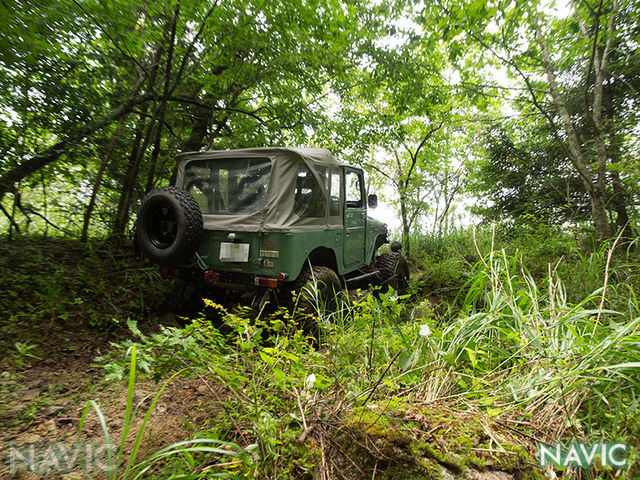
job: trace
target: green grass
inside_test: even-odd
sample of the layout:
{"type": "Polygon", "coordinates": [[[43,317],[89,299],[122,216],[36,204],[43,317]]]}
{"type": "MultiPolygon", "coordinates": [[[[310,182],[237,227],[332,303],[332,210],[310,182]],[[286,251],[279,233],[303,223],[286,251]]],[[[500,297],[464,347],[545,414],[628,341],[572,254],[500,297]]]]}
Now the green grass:
{"type": "MultiPolygon", "coordinates": [[[[359,296],[356,302],[323,314],[319,346],[307,339],[287,310],[259,314],[243,309],[228,310],[208,301],[218,319],[214,324],[203,315],[182,328],[165,326],[144,334],[133,319],[143,317],[118,312],[87,298],[73,304],[75,312],[95,311],[104,320],[106,310],[120,324],[129,326],[129,337],[118,342],[99,359],[110,381],[127,380],[130,390],[137,375],[150,375],[158,381],[179,374],[222,386],[220,415],[206,425],[196,426],[196,437],[228,442],[235,453],[249,455],[246,460],[226,462],[203,451],[159,450],[153,470],[154,479],[186,476],[215,464],[207,473],[221,475],[267,478],[312,478],[328,468],[327,458],[342,458],[349,473],[366,478],[392,478],[403,473],[402,463],[393,459],[382,466],[372,444],[398,455],[418,455],[414,475],[432,479],[440,465],[492,465],[514,472],[531,472],[536,441],[623,440],[632,445],[632,467],[618,478],[638,477],[640,406],[640,305],[636,297],[639,263],[633,246],[609,243],[596,252],[585,251],[569,234],[534,231],[515,239],[490,230],[456,232],[449,238],[415,238],[416,254],[412,259],[414,283],[407,299],[393,293],[359,296]],[[352,455],[362,474],[344,456],[352,455]]],[[[70,304],[54,305],[44,277],[31,275],[30,282],[41,287],[18,305],[32,311],[40,325],[68,311],[70,304]]],[[[145,468],[134,451],[113,461],[119,465],[118,474],[131,479],[145,468]]],[[[109,259],[93,258],[90,253],[74,266],[86,283],[89,269],[104,272],[109,259]]],[[[22,339],[13,356],[25,362],[38,353],[38,338],[22,339]]],[[[615,478],[614,472],[566,472],[564,478],[615,478]]],[[[137,437],[131,426],[136,409],[128,399],[124,420],[135,444],[137,437]]],[[[21,261],[44,266],[48,254],[32,246],[33,258],[21,261]]],[[[73,286],[70,267],[60,266],[59,278],[73,286]]],[[[14,291],[26,292],[25,280],[15,271],[14,291]]],[[[143,268],[127,273],[135,280],[147,275],[143,268]]],[[[3,307],[16,317],[21,312],[5,303],[3,307]]],[[[45,267],[46,275],[55,275],[56,268],[45,267]]]]}

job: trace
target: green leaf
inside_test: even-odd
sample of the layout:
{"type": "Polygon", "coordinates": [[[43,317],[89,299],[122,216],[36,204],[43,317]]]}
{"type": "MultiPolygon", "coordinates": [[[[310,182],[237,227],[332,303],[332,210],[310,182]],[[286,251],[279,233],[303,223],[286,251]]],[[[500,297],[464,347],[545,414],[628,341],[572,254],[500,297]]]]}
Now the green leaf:
{"type": "Polygon", "coordinates": [[[465,347],[465,351],[467,352],[468,356],[473,368],[475,369],[478,365],[478,359],[477,361],[476,351],[468,347],[465,347]]]}
{"type": "Polygon", "coordinates": [[[261,359],[267,364],[271,366],[274,365],[275,361],[273,357],[270,356],[263,351],[261,351],[260,354],[261,359]]]}
{"type": "Polygon", "coordinates": [[[315,379],[314,383],[314,387],[320,389],[324,389],[334,384],[333,380],[326,377],[322,375],[318,374],[315,379]]]}

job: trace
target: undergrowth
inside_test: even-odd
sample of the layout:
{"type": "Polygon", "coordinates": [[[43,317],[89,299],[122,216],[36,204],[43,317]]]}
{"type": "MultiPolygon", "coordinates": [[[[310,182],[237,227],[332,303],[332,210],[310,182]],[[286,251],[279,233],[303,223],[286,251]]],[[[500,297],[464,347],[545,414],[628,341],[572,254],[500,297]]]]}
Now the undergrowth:
{"type": "MultiPolygon", "coordinates": [[[[226,385],[230,394],[223,400],[225,416],[205,433],[245,446],[256,443],[261,457],[256,466],[260,478],[312,478],[318,470],[331,478],[327,455],[339,448],[354,464],[367,465],[375,450],[355,452],[343,444],[345,431],[351,431],[351,441],[368,443],[358,435],[405,448],[424,458],[415,475],[427,475],[429,462],[445,466],[457,462],[470,469],[484,465],[536,475],[534,453],[538,442],[623,440],[632,446],[628,476],[637,475],[638,425],[640,410],[640,333],[640,307],[631,287],[618,284],[594,290],[577,303],[571,302],[559,273],[560,264],[549,265],[546,279],[536,279],[526,267],[521,253],[492,250],[473,266],[457,301],[456,316],[445,320],[430,308],[415,308],[409,299],[399,299],[394,293],[366,295],[320,320],[323,330],[321,348],[313,348],[286,311],[253,319],[249,311],[228,311],[209,301],[209,306],[220,311],[225,327],[222,331],[201,317],[182,329],[165,327],[158,335],[145,336],[132,324],[137,340],[119,344],[120,357],[102,358],[112,378],[125,374],[122,354],[135,345],[140,353],[140,370],[160,378],[182,368],[205,381],[226,385]],[[471,433],[450,428],[444,438],[424,437],[425,425],[416,420],[434,416],[436,406],[459,416],[470,415],[487,428],[471,433]],[[619,296],[626,291],[627,308],[623,311],[612,310],[610,298],[619,296]]],[[[617,472],[593,472],[589,478],[605,478],[617,472]]],[[[392,478],[391,470],[378,471],[379,478],[392,478]]],[[[564,476],[580,478],[580,473],[567,471],[564,476]]],[[[436,420],[432,430],[443,432],[436,420]]]]}
{"type": "Polygon", "coordinates": [[[133,250],[111,250],[108,245],[96,243],[83,244],[70,240],[21,237],[0,243],[0,356],[17,366],[50,355],[52,346],[67,352],[97,337],[120,334],[126,329],[126,318],[145,318],[153,308],[161,305],[169,287],[162,282],[157,267],[150,266],[133,254],[133,250]]]}
{"type": "MultiPolygon", "coordinates": [[[[637,478],[640,429],[640,305],[637,296],[639,264],[635,245],[611,242],[595,252],[584,251],[572,237],[547,233],[547,245],[541,245],[542,233],[509,240],[491,231],[460,231],[446,239],[415,239],[417,253],[412,259],[414,280],[407,298],[394,293],[362,292],[333,312],[322,312],[320,344],[307,338],[297,326],[300,316],[283,310],[267,313],[206,303],[215,316],[204,314],[182,326],[162,326],[151,332],[132,293],[115,295],[112,287],[99,288],[109,260],[85,251],[76,264],[77,279],[54,261],[57,256],[29,245],[23,265],[42,270],[42,275],[27,274],[35,288],[30,292],[14,258],[3,258],[0,267],[13,278],[3,283],[17,293],[4,292],[2,308],[23,323],[31,319],[38,325],[80,318],[87,322],[93,309],[101,321],[111,316],[130,331],[96,361],[105,367],[110,382],[138,376],[149,376],[162,383],[177,373],[195,378],[211,392],[212,401],[220,405],[219,416],[198,427],[194,438],[216,445],[213,450],[170,448],[171,455],[154,457],[153,478],[201,478],[212,475],[233,478],[340,478],[338,472],[347,478],[440,478],[443,467],[456,476],[471,471],[502,470],[524,479],[553,475],[537,468],[534,456],[538,443],[621,440],[632,446],[626,471],[557,471],[552,474],[563,478],[637,478]],[[90,302],[78,293],[84,284],[106,293],[104,303],[90,302]],[[243,459],[227,461],[217,445],[225,445],[243,459]],[[46,278],[59,280],[63,286],[47,285],[46,278]],[[60,297],[58,304],[48,298],[60,297]]],[[[35,338],[17,338],[13,359],[29,363],[40,355],[35,338]]],[[[129,272],[137,279],[150,278],[138,288],[153,291],[156,278],[141,265],[129,272]]],[[[119,460],[121,470],[145,462],[146,458],[119,460]]],[[[128,402],[125,419],[137,411],[128,402]]]]}

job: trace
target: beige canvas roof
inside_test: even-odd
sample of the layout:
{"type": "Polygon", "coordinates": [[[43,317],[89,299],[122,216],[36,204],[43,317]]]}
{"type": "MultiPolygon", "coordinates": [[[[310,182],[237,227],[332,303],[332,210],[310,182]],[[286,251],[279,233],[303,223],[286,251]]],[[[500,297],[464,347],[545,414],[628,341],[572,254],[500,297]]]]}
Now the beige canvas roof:
{"type": "MultiPolygon", "coordinates": [[[[178,155],[175,185],[183,187],[186,164],[199,160],[246,158],[267,158],[273,162],[266,201],[263,208],[254,213],[242,215],[226,215],[204,214],[203,221],[205,230],[242,231],[285,232],[292,230],[306,230],[342,228],[342,207],[337,216],[329,216],[330,209],[326,208],[326,216],[319,218],[300,218],[294,212],[294,193],[300,165],[305,164],[316,178],[327,203],[330,201],[326,186],[326,182],[322,180],[321,171],[328,171],[332,169],[340,169],[344,164],[336,160],[328,150],[317,148],[298,148],[276,147],[272,148],[258,148],[217,151],[191,152],[178,155]]],[[[345,202],[341,191],[340,206],[345,202]]]]}

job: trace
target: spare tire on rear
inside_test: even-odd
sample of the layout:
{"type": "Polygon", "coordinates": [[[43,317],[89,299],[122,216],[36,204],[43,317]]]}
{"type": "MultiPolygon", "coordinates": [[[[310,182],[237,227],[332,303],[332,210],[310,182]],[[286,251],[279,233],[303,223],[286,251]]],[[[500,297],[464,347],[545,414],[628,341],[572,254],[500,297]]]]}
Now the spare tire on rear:
{"type": "Polygon", "coordinates": [[[151,190],[145,197],[139,210],[136,225],[136,239],[138,247],[143,254],[151,260],[161,265],[174,266],[183,263],[191,258],[198,247],[203,227],[202,212],[196,200],[185,190],[175,187],[162,187],[151,190]]]}

